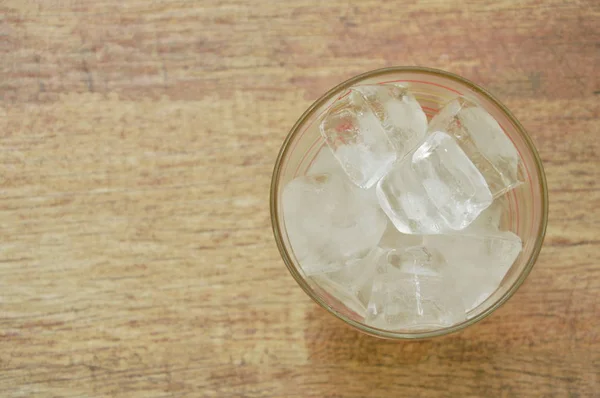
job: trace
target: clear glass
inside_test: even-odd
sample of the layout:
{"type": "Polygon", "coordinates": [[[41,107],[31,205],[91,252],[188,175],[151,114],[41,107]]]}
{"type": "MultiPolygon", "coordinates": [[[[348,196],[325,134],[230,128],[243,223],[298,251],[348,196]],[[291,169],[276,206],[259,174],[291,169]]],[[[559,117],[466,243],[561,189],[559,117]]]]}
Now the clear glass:
{"type": "Polygon", "coordinates": [[[322,307],[351,326],[364,333],[383,338],[398,339],[413,339],[440,336],[460,330],[483,319],[509,299],[523,282],[531,270],[541,250],[547,224],[548,202],[546,181],[542,163],[530,137],[508,109],[484,89],[461,77],[444,71],[420,67],[393,67],[368,72],[345,81],[322,96],[303,114],[293,127],[284,142],[276,162],[272,178],[270,202],[273,232],[282,257],[291,274],[306,293],[322,307]],[[508,211],[504,212],[501,226],[519,235],[523,243],[523,250],[495,292],[485,301],[468,313],[468,320],[446,328],[424,332],[397,332],[375,328],[362,323],[359,316],[304,275],[293,254],[286,232],[280,200],[284,186],[295,177],[304,174],[319,151],[325,145],[318,128],[320,118],[335,100],[346,93],[349,87],[358,84],[376,84],[386,82],[398,82],[409,87],[430,119],[449,100],[461,95],[480,104],[498,121],[519,152],[520,157],[519,176],[522,184],[507,194],[508,211]]]}

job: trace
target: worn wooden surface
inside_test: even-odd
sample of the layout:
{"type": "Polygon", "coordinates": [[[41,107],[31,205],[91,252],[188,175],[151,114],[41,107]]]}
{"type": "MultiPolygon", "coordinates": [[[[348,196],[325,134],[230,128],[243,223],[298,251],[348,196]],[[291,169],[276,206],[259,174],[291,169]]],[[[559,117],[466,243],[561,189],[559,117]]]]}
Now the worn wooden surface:
{"type": "Polygon", "coordinates": [[[22,397],[257,397],[596,396],[600,390],[600,227],[600,4],[596,1],[487,1],[465,6],[463,1],[432,0],[397,4],[387,1],[275,1],[192,0],[0,0],[0,397],[22,397]],[[390,65],[425,65],[455,72],[485,86],[509,106],[533,136],[545,164],[550,192],[549,230],[539,262],[519,292],[493,316],[461,333],[429,341],[393,343],[362,336],[318,308],[297,286],[282,263],[271,234],[268,201],[272,165],[287,131],[308,105],[331,86],[364,71],[390,65]]]}

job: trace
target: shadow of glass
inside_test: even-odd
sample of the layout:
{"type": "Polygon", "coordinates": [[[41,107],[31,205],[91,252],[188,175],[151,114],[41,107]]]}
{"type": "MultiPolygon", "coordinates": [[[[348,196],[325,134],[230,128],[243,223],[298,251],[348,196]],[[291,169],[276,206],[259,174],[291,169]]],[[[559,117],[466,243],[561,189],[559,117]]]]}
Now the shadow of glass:
{"type": "Polygon", "coordinates": [[[426,340],[404,341],[385,340],[366,335],[354,329],[332,316],[320,307],[315,306],[306,316],[305,340],[311,362],[322,364],[326,363],[367,365],[376,366],[421,364],[435,361],[458,362],[475,360],[484,362],[493,359],[494,355],[499,350],[498,336],[494,331],[494,324],[486,320],[473,327],[451,335],[426,340]]]}

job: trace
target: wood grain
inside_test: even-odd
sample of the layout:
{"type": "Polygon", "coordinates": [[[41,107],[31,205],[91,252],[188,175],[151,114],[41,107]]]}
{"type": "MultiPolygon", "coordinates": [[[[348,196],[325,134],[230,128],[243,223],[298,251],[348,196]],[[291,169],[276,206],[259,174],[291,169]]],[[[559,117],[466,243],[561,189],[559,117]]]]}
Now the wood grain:
{"type": "Polygon", "coordinates": [[[220,0],[187,1],[183,0],[0,0],[0,397],[388,397],[411,396],[592,397],[600,392],[600,237],[600,128],[600,4],[595,1],[484,1],[468,6],[461,1],[434,0],[399,3],[369,0],[359,2],[299,0],[289,4],[266,1],[220,0]],[[391,65],[425,65],[458,73],[488,88],[511,108],[536,141],[546,169],[550,192],[549,227],[543,252],[528,280],[508,303],[486,320],[458,334],[426,341],[393,343],[360,335],[321,310],[298,288],[281,261],[271,234],[268,201],[271,170],[286,132],[309,104],[328,88],[356,74],[391,65]]]}

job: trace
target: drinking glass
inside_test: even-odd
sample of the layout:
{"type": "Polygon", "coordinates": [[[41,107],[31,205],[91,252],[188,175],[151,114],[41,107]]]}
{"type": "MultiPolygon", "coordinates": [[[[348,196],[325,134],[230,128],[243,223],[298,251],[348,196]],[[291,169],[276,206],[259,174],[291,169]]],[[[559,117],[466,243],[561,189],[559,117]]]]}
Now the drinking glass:
{"type": "Polygon", "coordinates": [[[298,284],[320,306],[349,325],[364,333],[383,338],[396,339],[412,339],[439,336],[458,331],[483,319],[497,309],[513,295],[529,274],[541,250],[547,224],[548,202],[546,180],[541,160],[531,139],[523,127],[505,106],[484,89],[461,77],[444,71],[421,67],[392,67],[368,72],[349,79],[330,90],[309,107],[291,129],[282,146],[274,168],[271,186],[270,201],[272,226],[276,242],[284,262],[298,284]],[[520,157],[519,178],[523,183],[506,195],[508,206],[502,217],[501,229],[512,231],[522,239],[523,246],[522,251],[494,293],[478,306],[467,313],[467,320],[449,327],[428,331],[395,331],[380,329],[364,324],[361,317],[305,275],[294,256],[286,231],[281,202],[282,192],[288,182],[298,176],[305,174],[318,152],[326,145],[319,131],[320,119],[335,100],[347,93],[349,87],[359,84],[378,84],[396,82],[408,87],[418,100],[429,120],[448,101],[459,96],[463,96],[479,104],[496,119],[517,149],[520,157]]]}

